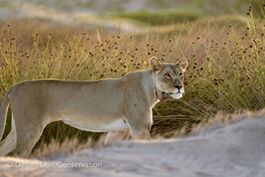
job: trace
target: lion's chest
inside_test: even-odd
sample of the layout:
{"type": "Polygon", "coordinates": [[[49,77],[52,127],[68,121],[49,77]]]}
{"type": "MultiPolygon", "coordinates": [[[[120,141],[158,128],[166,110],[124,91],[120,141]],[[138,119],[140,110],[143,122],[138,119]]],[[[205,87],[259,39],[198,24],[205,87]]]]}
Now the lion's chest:
{"type": "Polygon", "coordinates": [[[123,119],[119,119],[112,122],[106,124],[94,125],[89,125],[89,123],[85,123],[76,122],[73,120],[64,120],[63,122],[73,127],[77,128],[81,130],[88,131],[97,132],[101,132],[118,131],[123,130],[128,128],[127,122],[123,119]]]}

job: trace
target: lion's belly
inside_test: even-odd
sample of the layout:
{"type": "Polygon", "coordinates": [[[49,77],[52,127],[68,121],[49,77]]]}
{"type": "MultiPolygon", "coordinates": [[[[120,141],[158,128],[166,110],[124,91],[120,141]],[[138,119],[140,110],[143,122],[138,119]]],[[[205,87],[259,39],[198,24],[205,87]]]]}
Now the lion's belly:
{"type": "Polygon", "coordinates": [[[64,123],[81,130],[88,131],[97,132],[101,132],[118,131],[123,130],[128,128],[127,122],[123,119],[119,119],[110,123],[102,125],[90,126],[92,125],[81,123],[83,122],[76,122],[72,120],[65,120],[63,121],[64,123]]]}

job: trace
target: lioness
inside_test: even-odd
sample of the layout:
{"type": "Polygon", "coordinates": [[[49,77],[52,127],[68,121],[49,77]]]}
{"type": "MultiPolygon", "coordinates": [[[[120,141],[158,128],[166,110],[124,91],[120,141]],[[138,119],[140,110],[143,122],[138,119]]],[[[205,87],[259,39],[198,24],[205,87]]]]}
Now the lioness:
{"type": "Polygon", "coordinates": [[[49,123],[57,121],[63,121],[64,123],[82,130],[97,132],[109,132],[106,138],[106,142],[112,137],[112,133],[118,132],[124,130],[129,130],[130,134],[133,138],[150,138],[149,131],[153,122],[152,117],[152,107],[162,98],[168,96],[177,99],[181,98],[184,92],[183,75],[188,65],[187,59],[182,59],[176,64],[161,64],[154,56],[150,60],[151,69],[130,73],[121,78],[95,81],[75,81],[53,80],[38,80],[19,83],[11,87],[5,94],[2,101],[0,111],[0,141],[3,135],[9,103],[12,111],[12,121],[11,130],[7,137],[0,143],[0,155],[6,155],[13,151],[17,155],[23,157],[28,157],[35,144],[39,139],[44,129],[49,123]]]}

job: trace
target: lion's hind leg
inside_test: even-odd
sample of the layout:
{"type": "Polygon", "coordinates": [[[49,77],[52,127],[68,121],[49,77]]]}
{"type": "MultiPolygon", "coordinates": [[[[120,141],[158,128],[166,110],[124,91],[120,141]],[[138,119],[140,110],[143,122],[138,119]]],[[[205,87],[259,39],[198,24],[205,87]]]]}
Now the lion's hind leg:
{"type": "Polygon", "coordinates": [[[44,114],[43,115],[40,111],[39,112],[37,107],[33,107],[29,108],[22,107],[25,109],[16,109],[17,105],[12,108],[14,111],[13,113],[16,124],[17,138],[17,145],[14,154],[20,157],[29,157],[30,154],[35,145],[40,138],[42,133],[44,129],[47,124],[45,123],[44,114]]]}
{"type": "Polygon", "coordinates": [[[18,133],[17,140],[17,146],[14,153],[18,156],[21,157],[25,157],[25,158],[29,157],[30,154],[35,145],[40,138],[43,131],[43,128],[40,126],[33,126],[34,128],[30,127],[32,128],[30,130],[20,129],[18,127],[17,132],[18,133]]]}

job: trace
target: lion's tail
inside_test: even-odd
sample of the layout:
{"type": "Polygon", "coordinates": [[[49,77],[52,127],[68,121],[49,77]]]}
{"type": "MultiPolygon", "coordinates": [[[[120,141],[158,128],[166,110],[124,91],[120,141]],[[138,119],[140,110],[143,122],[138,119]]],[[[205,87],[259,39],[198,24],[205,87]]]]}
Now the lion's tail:
{"type": "MultiPolygon", "coordinates": [[[[14,118],[12,116],[11,130],[6,138],[1,142],[0,143],[0,155],[5,155],[15,149],[16,145],[16,130],[14,118]]],[[[9,94],[12,90],[12,88],[8,90],[3,97],[0,109],[0,141],[2,138],[4,133],[7,117],[8,110],[10,102],[9,101],[9,94]]]]}
{"type": "Polygon", "coordinates": [[[6,138],[1,142],[0,143],[0,156],[4,156],[13,151],[14,150],[15,150],[17,143],[17,135],[15,123],[13,116],[12,117],[11,129],[10,131],[6,138]]]}
{"type": "Polygon", "coordinates": [[[9,95],[10,91],[7,91],[4,95],[2,99],[0,110],[0,141],[2,138],[4,133],[6,122],[7,116],[9,105],[10,104],[9,101],[9,95]]]}

